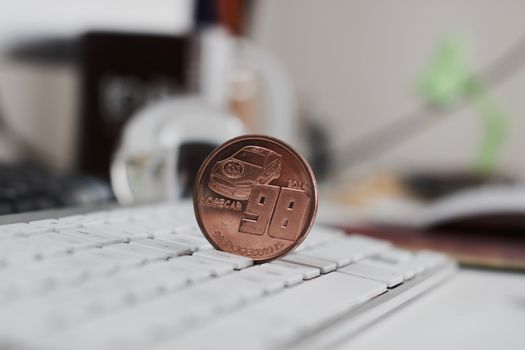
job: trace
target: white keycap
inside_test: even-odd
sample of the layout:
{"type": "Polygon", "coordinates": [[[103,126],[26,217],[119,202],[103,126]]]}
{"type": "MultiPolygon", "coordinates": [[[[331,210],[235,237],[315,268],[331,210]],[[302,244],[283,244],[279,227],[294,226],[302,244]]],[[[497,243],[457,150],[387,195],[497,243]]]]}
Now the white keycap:
{"type": "Polygon", "coordinates": [[[146,288],[142,287],[144,289],[133,291],[131,289],[138,284],[130,284],[126,281],[112,278],[98,278],[89,280],[76,289],[76,295],[80,296],[79,304],[83,308],[89,308],[94,309],[91,313],[108,313],[123,309],[130,306],[134,302],[138,302],[138,294],[148,297],[153,297],[161,292],[156,285],[152,288],[148,280],[144,281],[148,283],[150,289],[146,291],[146,288]]]}
{"type": "Polygon", "coordinates": [[[33,241],[28,237],[22,236],[18,236],[18,237],[2,241],[0,245],[0,259],[10,264],[14,264],[34,260],[42,257],[42,251],[44,247],[40,246],[37,241],[33,241]]]}
{"type": "Polygon", "coordinates": [[[265,294],[267,282],[259,280],[247,279],[241,277],[239,272],[234,272],[223,277],[214,279],[208,282],[197,286],[190,291],[196,296],[196,302],[201,302],[210,295],[214,295],[216,299],[210,303],[210,307],[216,312],[223,312],[231,309],[245,302],[259,298],[265,294]]]}
{"type": "Polygon", "coordinates": [[[404,276],[400,273],[396,273],[389,270],[382,269],[363,264],[356,262],[358,263],[351,264],[337,270],[339,272],[344,273],[355,276],[377,281],[384,283],[390,288],[392,288],[404,282],[404,276]]]}
{"type": "Polygon", "coordinates": [[[15,235],[23,235],[28,236],[45,232],[47,232],[51,231],[51,229],[28,224],[26,223],[17,223],[13,224],[3,225],[0,226],[0,230],[4,231],[4,230],[12,233],[15,235]]]}
{"type": "Polygon", "coordinates": [[[79,252],[75,254],[75,257],[84,257],[87,259],[92,259],[96,260],[100,259],[104,259],[110,263],[115,263],[119,268],[124,269],[134,267],[138,267],[145,264],[144,259],[135,256],[121,251],[116,251],[104,248],[96,248],[79,252]]]}
{"type": "Polygon", "coordinates": [[[333,241],[330,236],[326,236],[314,235],[309,234],[305,240],[297,247],[293,250],[296,252],[300,252],[309,249],[324,245],[333,241]]]}
{"type": "Polygon", "coordinates": [[[416,268],[412,264],[405,262],[406,263],[396,264],[388,263],[381,260],[373,259],[374,258],[370,258],[359,261],[364,265],[373,267],[396,273],[402,274],[404,276],[404,280],[409,280],[415,277],[416,273],[416,268]]]}
{"type": "Polygon", "coordinates": [[[379,253],[387,248],[388,244],[383,241],[379,242],[369,239],[365,239],[355,236],[351,236],[344,240],[316,248],[303,251],[301,254],[323,259],[331,261],[336,263],[339,268],[350,263],[379,253]]]}
{"type": "Polygon", "coordinates": [[[152,236],[159,234],[164,234],[174,232],[171,226],[162,222],[157,222],[151,221],[149,222],[133,222],[118,224],[117,226],[124,229],[136,230],[140,230],[146,232],[152,236]]]}
{"type": "Polygon", "coordinates": [[[414,254],[414,258],[417,268],[418,273],[431,269],[435,268],[444,264],[447,260],[446,255],[437,252],[425,251],[421,251],[414,254]],[[423,267],[423,271],[418,270],[423,267]]]}
{"type": "Polygon", "coordinates": [[[140,246],[134,245],[126,243],[122,243],[103,247],[101,248],[107,250],[121,252],[134,255],[141,258],[146,262],[157,261],[162,260],[166,260],[172,255],[161,250],[140,246]]]}
{"type": "MultiPolygon", "coordinates": [[[[187,271],[180,268],[167,262],[158,262],[147,265],[142,268],[126,270],[115,274],[112,280],[121,285],[125,285],[127,293],[133,296],[134,300],[145,299],[157,293],[171,291],[179,289],[190,282],[187,271]]],[[[202,276],[202,271],[194,271],[195,275],[199,274],[202,276]]],[[[198,280],[200,279],[197,275],[194,279],[198,280]]]]}
{"type": "Polygon", "coordinates": [[[247,267],[253,265],[253,260],[246,257],[240,256],[225,252],[220,251],[214,250],[205,250],[194,253],[195,256],[211,259],[233,264],[235,267],[235,269],[242,269],[247,267]]]}
{"type": "Polygon", "coordinates": [[[271,293],[275,292],[284,288],[286,284],[284,279],[278,277],[263,273],[258,272],[254,267],[250,267],[241,271],[240,273],[235,273],[236,276],[237,274],[240,278],[245,279],[254,284],[262,289],[267,293],[271,293]]]}
{"type": "Polygon", "coordinates": [[[56,233],[43,233],[38,235],[38,239],[46,239],[59,245],[63,245],[65,251],[70,252],[76,250],[80,250],[85,249],[94,248],[98,246],[98,242],[86,239],[82,237],[70,235],[64,235],[60,233],[56,233]]]}
{"type": "Polygon", "coordinates": [[[343,232],[339,230],[320,225],[314,225],[310,232],[307,236],[305,240],[294,250],[297,252],[331,243],[346,238],[343,232]]]}
{"type": "Polygon", "coordinates": [[[194,252],[204,249],[213,249],[213,247],[205,238],[188,235],[180,234],[164,234],[162,235],[156,235],[155,238],[164,240],[185,246],[189,248],[194,252]]]}
{"type": "Polygon", "coordinates": [[[76,222],[70,221],[62,221],[54,219],[45,219],[47,220],[42,220],[34,221],[30,222],[30,224],[38,227],[42,227],[57,232],[68,229],[72,229],[80,226],[81,225],[76,222]]]}
{"type": "Polygon", "coordinates": [[[171,257],[191,254],[191,249],[177,244],[164,241],[160,240],[150,239],[144,239],[142,240],[133,241],[129,244],[158,250],[167,253],[171,257]]]}
{"type": "Polygon", "coordinates": [[[221,276],[234,270],[235,266],[234,264],[203,258],[193,255],[191,256],[184,256],[173,260],[173,263],[179,264],[192,267],[198,269],[203,269],[210,272],[214,276],[221,276]]]}
{"type": "Polygon", "coordinates": [[[0,305],[4,304],[16,299],[29,296],[41,294],[55,287],[56,283],[55,279],[47,275],[39,274],[29,269],[19,268],[14,268],[7,271],[0,272],[0,305]]]}
{"type": "Polygon", "coordinates": [[[280,269],[271,267],[270,264],[265,264],[249,269],[253,272],[262,274],[272,278],[275,278],[285,283],[285,286],[290,287],[299,284],[303,282],[303,275],[280,269]]]}
{"type": "Polygon", "coordinates": [[[18,337],[22,340],[29,332],[32,336],[39,337],[45,337],[49,332],[54,331],[64,325],[63,314],[71,309],[60,309],[57,306],[35,298],[29,298],[9,305],[2,309],[0,316],[0,329],[9,329],[8,337],[18,337]]]}
{"type": "Polygon", "coordinates": [[[375,257],[378,259],[382,260],[386,262],[394,263],[398,263],[403,262],[409,260],[413,258],[413,254],[410,252],[406,250],[389,247],[389,248],[383,251],[375,257]]]}
{"type": "Polygon", "coordinates": [[[166,264],[166,278],[169,279],[173,273],[181,275],[185,277],[189,283],[200,283],[214,276],[212,272],[208,270],[192,266],[182,263],[178,262],[179,258],[169,260],[166,264]]]}
{"type": "Polygon", "coordinates": [[[185,278],[187,282],[191,282],[193,283],[203,281],[212,277],[212,273],[208,270],[194,267],[180,262],[180,258],[174,258],[167,261],[157,262],[145,266],[137,271],[145,274],[150,273],[155,274],[159,274],[161,278],[169,281],[175,276],[185,278]]]}
{"type": "Polygon", "coordinates": [[[263,266],[268,266],[272,268],[282,270],[288,272],[296,273],[301,274],[304,280],[308,280],[316,277],[320,275],[320,269],[315,267],[311,267],[298,264],[285,262],[280,260],[275,260],[267,264],[263,264],[263,266]]]}
{"type": "Polygon", "coordinates": [[[130,222],[131,219],[127,216],[125,215],[116,214],[112,215],[109,215],[100,222],[95,223],[97,224],[101,224],[103,223],[112,224],[117,224],[126,223],[130,222]]]}
{"type": "MultiPolygon", "coordinates": [[[[103,308],[116,310],[130,305],[131,304],[141,302],[152,299],[166,291],[165,283],[160,276],[153,274],[140,274],[139,269],[132,270],[123,272],[115,275],[110,278],[103,278],[93,279],[81,286],[82,293],[90,296],[94,302],[99,299],[108,299],[109,302],[101,300],[99,303],[103,308]]],[[[185,278],[178,276],[169,281],[175,283],[182,287],[186,282],[185,278]]]]}
{"type": "Polygon", "coordinates": [[[96,225],[100,225],[104,224],[104,218],[102,217],[92,217],[84,215],[72,215],[74,216],[63,217],[57,220],[60,222],[65,223],[73,223],[77,225],[79,227],[87,227],[96,225]]]}
{"type": "Polygon", "coordinates": [[[55,235],[47,234],[42,234],[45,236],[38,235],[26,237],[18,237],[11,239],[7,242],[2,242],[6,244],[0,248],[0,251],[5,251],[8,256],[21,255],[32,252],[30,253],[36,258],[41,258],[45,255],[53,255],[67,252],[69,248],[69,244],[53,237],[55,235]]]}
{"type": "Polygon", "coordinates": [[[27,278],[27,283],[23,284],[21,294],[28,295],[39,294],[47,291],[53,288],[75,284],[85,280],[88,276],[87,272],[77,268],[73,265],[69,264],[70,265],[63,264],[64,260],[60,259],[50,259],[37,264],[31,264],[28,266],[23,266],[19,271],[19,275],[24,274],[31,278],[27,278]]]}
{"type": "Polygon", "coordinates": [[[335,262],[320,258],[311,256],[304,255],[300,253],[293,253],[287,255],[277,260],[299,264],[312,267],[318,268],[322,274],[324,274],[333,271],[337,268],[337,264],[335,262]]]}
{"type": "Polygon", "coordinates": [[[204,349],[209,347],[209,339],[213,339],[216,344],[220,344],[224,348],[238,348],[240,344],[258,345],[263,348],[270,347],[267,341],[274,341],[281,342],[295,336],[299,337],[305,333],[319,328],[328,322],[349,311],[352,307],[372,298],[386,291],[386,285],[378,282],[363,279],[338,273],[331,273],[321,278],[315,279],[284,291],[245,308],[239,312],[226,316],[218,322],[214,322],[188,333],[177,339],[165,342],[159,349],[204,349]],[[242,328],[242,332],[237,331],[242,328]]]}
{"type": "Polygon", "coordinates": [[[19,296],[37,295],[48,291],[59,286],[76,284],[86,279],[88,275],[86,270],[71,262],[71,256],[65,256],[58,258],[53,258],[36,263],[31,263],[21,264],[4,271],[0,271],[0,294],[7,298],[19,296]]]}
{"type": "Polygon", "coordinates": [[[98,243],[98,246],[101,246],[114,244],[127,242],[129,240],[125,237],[119,236],[114,234],[102,232],[89,227],[90,228],[77,228],[77,229],[61,231],[60,234],[69,235],[83,239],[90,240],[98,243]]]}
{"type": "Polygon", "coordinates": [[[126,237],[131,240],[140,239],[153,238],[153,234],[151,234],[146,231],[139,229],[135,228],[131,228],[124,226],[113,224],[110,225],[108,224],[99,225],[91,226],[91,228],[96,230],[113,234],[126,237]]]}
{"type": "Polygon", "coordinates": [[[121,268],[117,261],[112,260],[101,257],[94,257],[89,255],[79,254],[72,254],[74,255],[57,258],[54,259],[57,263],[68,264],[91,277],[107,276],[116,272],[121,268]]]}

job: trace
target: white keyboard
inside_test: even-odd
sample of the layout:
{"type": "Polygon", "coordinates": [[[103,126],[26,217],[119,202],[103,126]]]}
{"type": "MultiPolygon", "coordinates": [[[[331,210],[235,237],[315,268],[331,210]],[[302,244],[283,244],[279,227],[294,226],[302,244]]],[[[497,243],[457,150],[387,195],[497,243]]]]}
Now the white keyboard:
{"type": "Polygon", "coordinates": [[[190,203],[120,209],[0,226],[0,349],[239,349],[324,348],[334,345],[382,318],[385,314],[437,285],[454,270],[455,266],[446,256],[433,252],[410,252],[395,248],[387,242],[358,235],[345,235],[337,230],[315,225],[306,239],[293,253],[270,263],[255,266],[251,259],[214,250],[197,228],[190,203]]]}

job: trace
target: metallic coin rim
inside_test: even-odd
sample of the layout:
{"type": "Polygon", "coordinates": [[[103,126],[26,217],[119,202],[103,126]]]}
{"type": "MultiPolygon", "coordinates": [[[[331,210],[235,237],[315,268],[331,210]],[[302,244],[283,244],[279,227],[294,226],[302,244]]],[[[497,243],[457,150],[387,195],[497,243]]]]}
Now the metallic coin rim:
{"type": "Polygon", "coordinates": [[[315,220],[318,207],[318,192],[316,179],[310,166],[306,160],[287,143],[275,137],[263,135],[250,134],[236,137],[225,142],[210,153],[201,165],[197,174],[193,194],[193,204],[194,212],[197,222],[202,233],[214,248],[220,251],[223,251],[206,232],[198,210],[198,186],[202,179],[203,174],[208,165],[215,156],[224,149],[235,143],[252,139],[256,139],[275,143],[282,147],[287,149],[303,166],[306,170],[306,175],[312,183],[312,192],[311,190],[312,200],[311,207],[314,208],[310,212],[305,225],[298,240],[275,256],[267,259],[258,259],[250,257],[254,262],[261,263],[268,262],[280,257],[284,256],[301,244],[307,236],[315,220]]]}

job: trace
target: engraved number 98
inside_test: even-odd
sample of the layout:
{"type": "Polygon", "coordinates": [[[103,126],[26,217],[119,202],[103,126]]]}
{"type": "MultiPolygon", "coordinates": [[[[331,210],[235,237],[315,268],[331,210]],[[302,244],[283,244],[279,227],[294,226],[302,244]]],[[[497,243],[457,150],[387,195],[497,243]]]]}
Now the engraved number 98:
{"type": "Polygon", "coordinates": [[[284,240],[295,241],[306,216],[306,206],[308,203],[308,195],[302,189],[286,188],[281,188],[277,186],[259,184],[253,187],[245,212],[246,216],[241,219],[239,231],[247,234],[262,235],[267,232],[270,237],[284,240]]]}

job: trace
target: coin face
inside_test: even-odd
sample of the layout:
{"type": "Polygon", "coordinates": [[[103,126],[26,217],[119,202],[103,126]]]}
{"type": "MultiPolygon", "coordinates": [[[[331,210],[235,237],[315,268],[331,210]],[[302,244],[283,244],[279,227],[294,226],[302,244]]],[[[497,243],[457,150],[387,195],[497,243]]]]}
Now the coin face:
{"type": "Polygon", "coordinates": [[[248,257],[260,262],[268,261],[285,254],[301,243],[307,235],[316,215],[317,207],[317,186],[311,169],[304,159],[289,146],[276,138],[256,135],[249,135],[235,138],[226,142],[211,153],[200,168],[197,176],[194,195],[194,208],[198,223],[205,236],[216,249],[248,257]]]}

